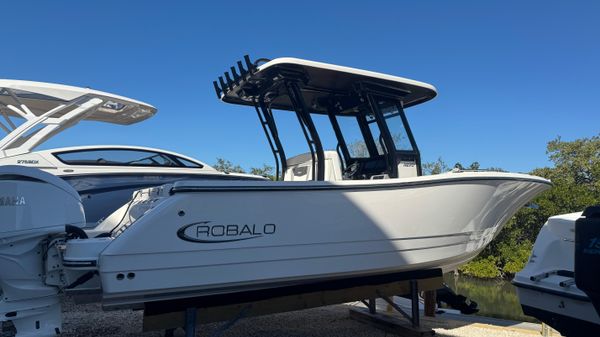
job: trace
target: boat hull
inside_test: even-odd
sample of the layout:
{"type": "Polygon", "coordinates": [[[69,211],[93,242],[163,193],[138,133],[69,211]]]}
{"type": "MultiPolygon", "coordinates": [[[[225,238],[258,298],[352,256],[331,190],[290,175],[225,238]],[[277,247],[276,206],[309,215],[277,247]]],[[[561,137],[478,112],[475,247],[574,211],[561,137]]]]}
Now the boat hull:
{"type": "Polygon", "coordinates": [[[600,334],[600,320],[590,300],[586,297],[573,297],[568,294],[559,292],[554,293],[542,288],[538,289],[528,288],[522,286],[516,285],[517,292],[524,314],[534,317],[547,324],[565,336],[595,336],[600,334]]]}
{"type": "Polygon", "coordinates": [[[520,207],[549,186],[549,182],[540,178],[509,174],[471,174],[442,175],[438,178],[398,179],[367,184],[314,182],[302,183],[247,182],[225,183],[214,182],[178,183],[172,190],[172,194],[117,236],[99,255],[99,270],[105,305],[118,305],[263,288],[312,280],[440,268],[447,272],[473,258],[495,237],[502,226],[520,207]]]}

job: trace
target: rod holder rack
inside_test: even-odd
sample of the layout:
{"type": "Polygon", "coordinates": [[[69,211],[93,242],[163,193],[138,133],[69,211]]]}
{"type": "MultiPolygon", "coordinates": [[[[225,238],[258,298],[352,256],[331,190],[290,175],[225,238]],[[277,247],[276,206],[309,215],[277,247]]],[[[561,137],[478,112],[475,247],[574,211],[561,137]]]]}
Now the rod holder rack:
{"type": "Polygon", "coordinates": [[[259,59],[255,62],[252,62],[248,54],[243,56],[243,61],[237,61],[237,71],[235,66],[231,66],[229,71],[224,72],[223,76],[219,76],[217,80],[213,81],[214,88],[218,98],[221,99],[230,92],[241,87],[242,83],[248,81],[251,76],[255,74],[258,69],[258,63],[261,61],[269,61],[266,59],[259,59]]]}

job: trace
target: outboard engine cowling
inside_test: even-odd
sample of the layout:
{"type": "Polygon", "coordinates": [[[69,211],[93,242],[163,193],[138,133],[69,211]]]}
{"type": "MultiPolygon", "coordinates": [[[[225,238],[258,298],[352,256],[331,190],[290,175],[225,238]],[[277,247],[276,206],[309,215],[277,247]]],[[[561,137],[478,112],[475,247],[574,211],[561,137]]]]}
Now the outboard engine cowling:
{"type": "Polygon", "coordinates": [[[45,266],[45,260],[51,240],[64,235],[66,225],[82,227],[85,223],[85,217],[79,195],[68,183],[53,175],[34,168],[10,165],[0,167],[0,323],[11,320],[16,330],[16,336],[54,336],[61,331],[61,313],[57,287],[47,285],[45,279],[49,272],[45,266]]]}
{"type": "Polygon", "coordinates": [[[577,287],[581,290],[585,292],[592,301],[597,312],[600,316],[600,206],[592,206],[585,209],[581,217],[575,222],[575,279],[577,287]]]}

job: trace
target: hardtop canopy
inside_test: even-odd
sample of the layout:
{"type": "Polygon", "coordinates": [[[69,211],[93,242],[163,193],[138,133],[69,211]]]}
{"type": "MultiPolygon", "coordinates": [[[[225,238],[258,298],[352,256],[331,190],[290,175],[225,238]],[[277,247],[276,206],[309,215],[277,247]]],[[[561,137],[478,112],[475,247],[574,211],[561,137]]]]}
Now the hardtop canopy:
{"type": "Polygon", "coordinates": [[[228,103],[248,105],[255,105],[260,95],[271,95],[270,108],[294,111],[293,104],[287,94],[279,94],[272,84],[283,77],[289,76],[301,81],[299,88],[305,102],[311,109],[310,113],[327,113],[333,103],[337,108],[336,113],[351,114],[351,109],[358,105],[360,98],[357,91],[366,89],[399,99],[405,108],[428,101],[437,95],[435,87],[426,83],[376,72],[295,58],[278,58],[259,65],[250,62],[246,56],[246,69],[238,61],[238,71],[234,67],[222,77],[214,83],[219,98],[228,103]]]}
{"type": "Polygon", "coordinates": [[[420,155],[403,109],[435,98],[437,93],[432,85],[404,78],[352,68],[294,58],[260,59],[252,63],[247,54],[244,58],[245,64],[241,61],[213,82],[218,99],[228,103],[254,106],[274,156],[275,160],[276,177],[284,180],[287,167],[287,157],[281,142],[272,110],[287,110],[295,112],[310,151],[313,180],[323,180],[325,176],[325,155],[318,131],[313,120],[312,114],[327,114],[338,142],[337,149],[346,167],[344,176],[349,179],[369,179],[373,177],[399,177],[399,167],[410,161],[416,168],[416,175],[421,174],[420,155]],[[360,130],[362,144],[368,152],[369,157],[351,155],[344,133],[339,124],[338,118],[355,120],[360,130]],[[407,140],[411,146],[397,145],[394,137],[407,140]],[[393,130],[387,122],[394,122],[393,130]]]}
{"type": "Polygon", "coordinates": [[[156,108],[146,103],[120,96],[87,88],[82,88],[57,84],[29,81],[0,79],[0,127],[6,134],[0,141],[0,158],[29,152],[53,136],[83,120],[91,120],[123,125],[128,125],[148,119],[156,113],[156,108]]]}
{"type": "MultiPolygon", "coordinates": [[[[16,112],[12,107],[20,109],[22,104],[36,116],[40,116],[62,104],[67,104],[83,97],[99,97],[104,103],[96,108],[92,113],[88,113],[84,119],[124,125],[128,125],[148,119],[156,113],[156,108],[149,104],[125,97],[92,89],[58,84],[20,80],[0,79],[0,111],[12,117],[23,117],[21,113],[16,112]]],[[[58,118],[68,113],[70,109],[63,109],[51,117],[58,118]]]]}

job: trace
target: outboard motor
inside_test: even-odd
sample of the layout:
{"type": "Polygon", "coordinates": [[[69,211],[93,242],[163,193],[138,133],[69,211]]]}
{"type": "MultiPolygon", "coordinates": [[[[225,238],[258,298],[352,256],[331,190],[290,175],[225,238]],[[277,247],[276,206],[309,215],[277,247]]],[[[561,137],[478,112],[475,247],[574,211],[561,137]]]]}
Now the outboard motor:
{"type": "Polygon", "coordinates": [[[585,209],[581,217],[575,222],[575,269],[574,267],[576,287],[585,292],[591,300],[598,314],[600,315],[600,206],[592,206],[585,209]]]}
{"type": "Polygon", "coordinates": [[[34,168],[10,165],[0,167],[0,325],[7,321],[11,321],[16,331],[16,337],[35,336],[54,336],[60,332],[61,324],[61,313],[57,287],[47,284],[58,284],[62,275],[59,266],[60,257],[56,248],[50,249],[65,237],[66,225],[80,227],[85,224],[85,217],[79,195],[68,183],[53,175],[34,168]],[[47,262],[52,260],[52,266],[47,262]]]}

